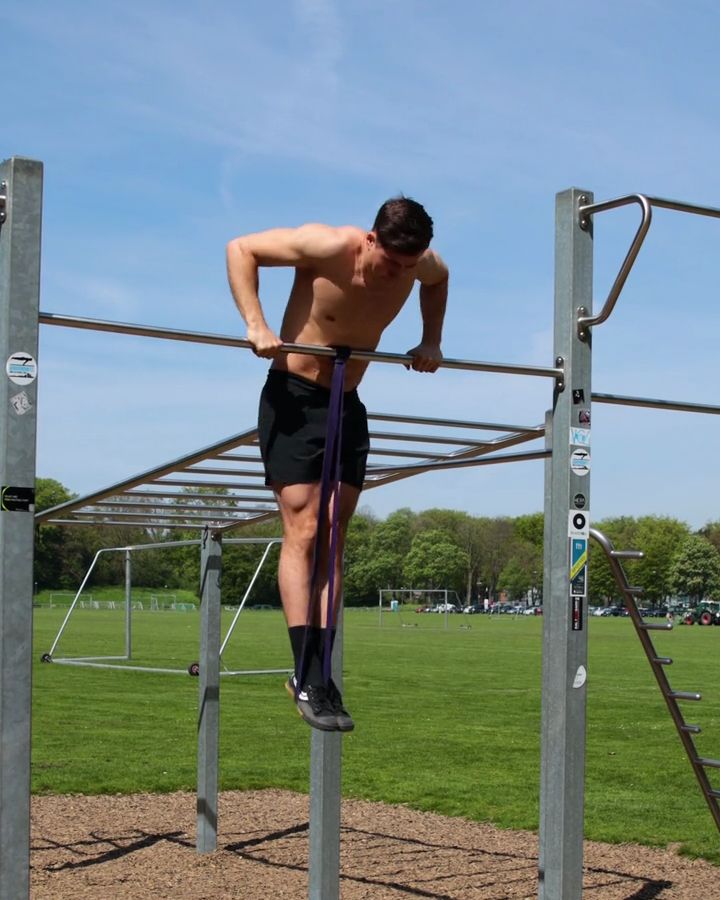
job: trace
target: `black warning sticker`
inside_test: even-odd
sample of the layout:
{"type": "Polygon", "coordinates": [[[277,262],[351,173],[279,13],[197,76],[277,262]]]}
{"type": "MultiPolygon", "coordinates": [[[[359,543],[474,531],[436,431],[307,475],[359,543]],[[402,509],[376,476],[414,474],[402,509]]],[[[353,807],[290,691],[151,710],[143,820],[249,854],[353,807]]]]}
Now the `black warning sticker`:
{"type": "Polygon", "coordinates": [[[2,486],[0,489],[0,511],[34,511],[35,497],[35,492],[33,488],[13,486],[2,486]]]}

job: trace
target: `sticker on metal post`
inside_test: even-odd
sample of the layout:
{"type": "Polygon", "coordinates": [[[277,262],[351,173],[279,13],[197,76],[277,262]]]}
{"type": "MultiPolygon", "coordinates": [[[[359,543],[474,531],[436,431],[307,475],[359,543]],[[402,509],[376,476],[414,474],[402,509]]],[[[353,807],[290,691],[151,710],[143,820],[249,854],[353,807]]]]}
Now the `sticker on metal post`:
{"type": "Polygon", "coordinates": [[[32,410],[33,405],[28,395],[23,391],[10,397],[10,405],[18,416],[23,415],[32,410]]]}
{"type": "Polygon", "coordinates": [[[570,598],[571,600],[571,631],[581,631],[583,628],[583,610],[582,606],[583,602],[582,597],[577,597],[575,596],[570,598]]]}
{"type": "Polygon", "coordinates": [[[33,512],[35,503],[35,493],[34,488],[13,486],[2,486],[0,489],[0,511],[26,511],[33,512]]]}
{"type": "Polygon", "coordinates": [[[577,510],[571,510],[569,513],[569,526],[568,533],[569,537],[589,538],[589,527],[590,529],[589,514],[587,511],[582,512],[577,510]]]}
{"type": "Polygon", "coordinates": [[[580,428],[572,426],[570,428],[570,435],[569,444],[577,446],[583,446],[590,447],[590,436],[591,434],[590,429],[580,428]]]}
{"type": "Polygon", "coordinates": [[[582,597],[586,595],[587,589],[588,540],[584,538],[570,538],[570,578],[571,596],[576,597],[582,597]]]}
{"type": "Polygon", "coordinates": [[[590,452],[586,449],[578,449],[573,451],[570,457],[570,467],[572,472],[577,475],[583,477],[589,474],[590,468],[590,452]]]}
{"type": "Polygon", "coordinates": [[[586,505],[586,498],[584,494],[580,493],[576,493],[573,498],[573,502],[576,509],[584,509],[586,505]]]}
{"type": "Polygon", "coordinates": [[[587,672],[586,668],[582,665],[580,665],[577,670],[573,683],[573,688],[577,689],[581,687],[586,683],[587,677],[587,672]]]}
{"type": "Polygon", "coordinates": [[[14,383],[20,385],[25,385],[30,384],[37,378],[37,362],[31,354],[19,351],[9,357],[6,364],[6,372],[10,380],[14,383]]]}
{"type": "Polygon", "coordinates": [[[584,389],[572,389],[572,395],[573,403],[577,405],[584,402],[584,389]]]}
{"type": "Polygon", "coordinates": [[[578,416],[578,420],[580,425],[590,425],[591,421],[591,415],[589,409],[580,409],[578,416]]]}

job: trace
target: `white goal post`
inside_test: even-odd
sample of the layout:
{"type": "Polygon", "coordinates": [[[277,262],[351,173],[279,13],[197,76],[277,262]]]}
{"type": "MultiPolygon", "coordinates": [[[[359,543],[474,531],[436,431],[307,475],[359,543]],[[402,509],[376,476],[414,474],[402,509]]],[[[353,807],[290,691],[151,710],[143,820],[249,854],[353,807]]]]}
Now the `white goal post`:
{"type": "Polygon", "coordinates": [[[448,589],[389,589],[379,589],[378,594],[379,624],[381,627],[384,612],[400,613],[403,605],[409,601],[416,600],[426,597],[431,600],[433,606],[438,607],[440,611],[445,613],[446,623],[450,605],[461,608],[460,599],[456,591],[448,589]]]}

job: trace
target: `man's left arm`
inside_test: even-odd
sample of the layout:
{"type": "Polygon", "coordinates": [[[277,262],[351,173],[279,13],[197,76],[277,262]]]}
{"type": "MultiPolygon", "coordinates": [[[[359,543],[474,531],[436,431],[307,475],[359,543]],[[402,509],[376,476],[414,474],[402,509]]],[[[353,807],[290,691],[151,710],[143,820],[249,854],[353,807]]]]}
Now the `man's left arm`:
{"type": "Polygon", "coordinates": [[[412,369],[422,372],[436,372],[443,358],[440,347],[447,300],[449,275],[448,268],[440,257],[433,250],[428,250],[418,266],[418,279],[420,283],[420,305],[423,327],[421,343],[407,353],[413,357],[412,369]]]}

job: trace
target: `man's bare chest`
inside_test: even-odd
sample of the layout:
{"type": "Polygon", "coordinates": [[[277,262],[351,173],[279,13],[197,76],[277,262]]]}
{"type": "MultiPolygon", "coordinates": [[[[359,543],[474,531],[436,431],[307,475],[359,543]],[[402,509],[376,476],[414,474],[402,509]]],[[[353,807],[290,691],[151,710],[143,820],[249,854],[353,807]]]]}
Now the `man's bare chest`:
{"type": "Polygon", "coordinates": [[[412,289],[412,282],[399,284],[386,287],[381,290],[372,290],[360,280],[352,279],[335,281],[322,277],[316,277],[312,283],[312,305],[313,317],[319,320],[323,320],[356,326],[365,324],[371,327],[382,326],[393,319],[405,303],[412,289]]]}

